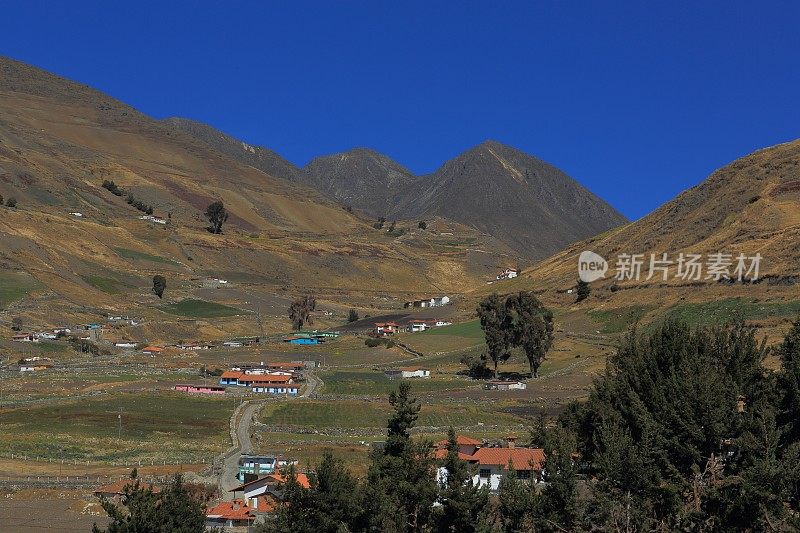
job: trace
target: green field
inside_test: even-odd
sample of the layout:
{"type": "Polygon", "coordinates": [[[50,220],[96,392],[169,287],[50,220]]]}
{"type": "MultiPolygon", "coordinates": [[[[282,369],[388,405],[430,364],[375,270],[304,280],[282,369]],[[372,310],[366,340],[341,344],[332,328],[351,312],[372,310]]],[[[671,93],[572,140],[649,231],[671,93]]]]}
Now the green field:
{"type": "Polygon", "coordinates": [[[164,305],[159,307],[162,311],[171,314],[181,316],[203,318],[209,318],[233,316],[247,314],[247,311],[233,307],[203,300],[195,299],[186,299],[176,303],[164,305]]]}
{"type": "Polygon", "coordinates": [[[612,334],[620,333],[626,330],[637,321],[642,319],[654,306],[636,305],[617,309],[588,311],[587,314],[592,320],[601,325],[600,333],[612,334]]]}
{"type": "Polygon", "coordinates": [[[228,420],[237,401],[230,398],[210,398],[170,392],[159,393],[138,392],[134,393],[121,393],[4,410],[0,411],[0,424],[4,429],[0,442],[0,450],[44,457],[100,460],[107,461],[151,457],[168,459],[206,456],[210,457],[224,446],[227,438],[228,420]]]}
{"type": "MultiPolygon", "coordinates": [[[[333,402],[319,401],[285,402],[268,406],[263,410],[259,420],[265,424],[279,426],[301,426],[323,428],[366,428],[370,427],[379,428],[385,427],[391,412],[391,407],[386,400],[372,402],[356,401],[341,401],[333,402]]],[[[417,426],[456,427],[471,426],[479,423],[509,425],[524,423],[523,419],[513,415],[498,412],[490,406],[462,405],[455,406],[447,405],[422,405],[417,426]]]]}
{"type": "Polygon", "coordinates": [[[676,319],[694,325],[718,325],[738,320],[759,320],[771,317],[780,317],[795,316],[800,314],[800,301],[778,302],[761,302],[740,298],[730,298],[711,302],[697,303],[683,303],[670,307],[665,314],[665,319],[676,319]]]}
{"type": "MultiPolygon", "coordinates": [[[[321,373],[320,378],[324,381],[323,393],[329,394],[352,395],[377,395],[386,396],[389,392],[397,387],[398,382],[387,377],[382,372],[368,371],[334,371],[321,373]]],[[[416,392],[427,392],[431,391],[463,389],[477,386],[470,381],[449,376],[435,376],[429,379],[421,379],[413,380],[413,387],[416,392]]]]}
{"type": "Polygon", "coordinates": [[[86,276],[81,276],[84,281],[90,285],[100,290],[109,294],[119,294],[124,286],[121,282],[113,278],[94,275],[88,275],[86,276]]]}
{"type": "Polygon", "coordinates": [[[114,248],[115,252],[122,257],[127,259],[144,260],[159,263],[175,265],[179,265],[180,263],[170,259],[161,256],[153,255],[138,251],[124,248],[114,248]]]}
{"type": "Polygon", "coordinates": [[[34,278],[25,272],[6,271],[8,272],[0,272],[0,309],[3,309],[12,303],[24,297],[31,291],[41,288],[41,284],[34,278]]]}
{"type": "Polygon", "coordinates": [[[483,340],[484,336],[479,320],[472,320],[474,321],[465,322],[442,327],[438,328],[434,328],[419,334],[425,336],[430,336],[443,335],[483,340]]]}

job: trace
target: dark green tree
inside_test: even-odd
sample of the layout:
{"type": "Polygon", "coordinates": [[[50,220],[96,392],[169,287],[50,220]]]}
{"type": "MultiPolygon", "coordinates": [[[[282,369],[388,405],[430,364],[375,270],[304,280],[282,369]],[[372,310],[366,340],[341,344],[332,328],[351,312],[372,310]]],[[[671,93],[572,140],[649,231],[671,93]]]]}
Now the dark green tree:
{"type": "Polygon", "coordinates": [[[6,201],[6,206],[11,208],[15,208],[17,204],[17,200],[13,197],[9,197],[6,201]]]}
{"type": "Polygon", "coordinates": [[[472,482],[472,472],[468,463],[459,457],[457,438],[454,429],[450,427],[448,433],[447,453],[442,465],[444,480],[440,481],[439,494],[439,500],[441,507],[435,521],[437,532],[444,533],[477,532],[482,525],[482,517],[486,510],[488,503],[488,488],[480,487],[472,482]]]}
{"type": "Polygon", "coordinates": [[[495,293],[485,298],[478,306],[477,312],[484,335],[487,348],[486,357],[493,362],[494,378],[498,377],[498,363],[507,360],[510,356],[510,350],[513,338],[510,329],[508,310],[503,299],[495,293]]]}
{"type": "Polygon", "coordinates": [[[506,533],[519,533],[532,530],[531,518],[532,500],[533,495],[530,487],[527,482],[518,478],[512,464],[509,464],[498,488],[497,513],[500,530],[506,533]]]}
{"type": "Polygon", "coordinates": [[[348,323],[356,322],[360,319],[359,315],[356,309],[351,309],[349,310],[348,319],[348,323]]]}
{"type": "Polygon", "coordinates": [[[223,201],[217,201],[210,204],[205,211],[205,215],[209,221],[210,225],[208,229],[211,233],[216,234],[222,233],[222,229],[223,223],[227,221],[229,215],[224,206],[223,201]]]}
{"type": "Polygon", "coordinates": [[[427,225],[426,221],[419,221],[418,224],[418,228],[422,230],[426,230],[427,229],[427,225]]]}
{"type": "Polygon", "coordinates": [[[161,299],[165,290],[167,286],[166,278],[161,275],[155,275],[153,278],[153,284],[152,291],[161,299]]]}
{"type": "Polygon", "coordinates": [[[159,532],[194,533],[205,529],[205,515],[203,505],[192,498],[184,486],[180,475],[176,475],[168,485],[160,492],[155,492],[148,486],[142,485],[136,478],[126,487],[120,504],[106,500],[101,504],[111,520],[106,530],[102,530],[95,524],[92,530],[96,533],[103,531],[107,533],[154,533],[159,532]]]}
{"type": "Polygon", "coordinates": [[[552,312],[545,308],[531,292],[522,291],[517,294],[511,295],[506,301],[507,321],[513,345],[520,346],[523,350],[528,361],[532,377],[538,377],[538,370],[552,345],[554,328],[552,312]]]}
{"type": "Polygon", "coordinates": [[[578,279],[576,287],[576,303],[585,300],[591,294],[591,289],[588,283],[580,279],[578,279]]]}

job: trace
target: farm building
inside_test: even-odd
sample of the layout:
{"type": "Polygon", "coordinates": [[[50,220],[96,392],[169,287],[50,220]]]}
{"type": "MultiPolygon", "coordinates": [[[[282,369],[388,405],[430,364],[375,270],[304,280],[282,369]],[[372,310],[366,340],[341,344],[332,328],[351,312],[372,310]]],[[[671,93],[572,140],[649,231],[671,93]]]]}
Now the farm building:
{"type": "Polygon", "coordinates": [[[425,308],[430,307],[439,307],[447,305],[452,301],[446,294],[445,296],[435,297],[429,297],[411,301],[404,303],[404,308],[417,307],[425,308]]]}
{"type": "Polygon", "coordinates": [[[384,323],[375,323],[375,332],[380,335],[385,335],[394,334],[399,331],[400,325],[394,322],[386,322],[384,323]]]}
{"type": "Polygon", "coordinates": [[[385,370],[385,375],[391,379],[402,378],[430,378],[430,370],[422,367],[410,366],[412,367],[404,367],[397,369],[385,370]]]}
{"type": "Polygon", "coordinates": [[[215,528],[230,528],[247,527],[254,524],[256,517],[256,508],[247,505],[243,500],[234,499],[232,502],[224,501],[210,508],[206,512],[206,527],[210,529],[215,528]]]}
{"type": "Polygon", "coordinates": [[[493,493],[498,490],[502,478],[508,470],[509,463],[516,472],[518,479],[531,479],[535,481],[540,481],[544,460],[544,450],[537,448],[517,448],[514,444],[514,438],[508,437],[508,447],[498,448],[481,447],[470,457],[469,462],[476,465],[478,470],[473,479],[473,484],[480,486],[488,486],[493,493]]]}
{"type": "Polygon", "coordinates": [[[30,364],[26,364],[20,365],[20,372],[34,372],[47,370],[53,367],[51,364],[43,363],[32,363],[30,364]]]}
{"type": "Polygon", "coordinates": [[[410,321],[408,327],[408,332],[420,332],[425,331],[431,327],[428,321],[423,320],[419,320],[415,319],[410,321]]]}
{"type": "Polygon", "coordinates": [[[115,343],[115,347],[125,349],[132,349],[136,348],[137,344],[136,342],[124,341],[120,341],[122,342],[117,342],[115,343]]]}
{"type": "MultiPolygon", "coordinates": [[[[268,512],[274,509],[277,502],[280,501],[280,486],[286,482],[285,476],[277,473],[273,473],[245,483],[231,490],[235,497],[236,492],[244,492],[243,500],[252,507],[256,507],[261,512],[268,512]]],[[[307,489],[310,488],[310,482],[307,474],[299,473],[296,476],[297,481],[300,486],[307,489]]]]}
{"type": "Polygon", "coordinates": [[[184,384],[179,384],[174,387],[174,390],[183,392],[203,394],[225,394],[225,388],[220,386],[194,385],[184,384]]]}
{"type": "Polygon", "coordinates": [[[164,347],[155,346],[151,345],[146,347],[142,349],[143,352],[151,355],[155,355],[159,354],[164,351],[164,347]]]}
{"type": "Polygon", "coordinates": [[[24,334],[17,334],[13,335],[12,340],[19,342],[39,342],[39,339],[35,335],[26,333],[24,334]]]}
{"type": "Polygon", "coordinates": [[[524,382],[518,381],[490,380],[485,385],[485,390],[522,390],[526,389],[526,385],[524,382]]]}
{"type": "Polygon", "coordinates": [[[284,342],[291,344],[304,345],[316,345],[320,343],[319,339],[313,337],[299,336],[291,336],[284,339],[284,342]]]}
{"type": "MultiPolygon", "coordinates": [[[[513,467],[519,479],[531,479],[535,481],[540,481],[544,462],[544,450],[537,448],[525,448],[516,446],[516,437],[512,436],[506,437],[506,444],[501,447],[496,447],[485,446],[478,440],[459,435],[456,441],[458,446],[459,458],[474,465],[477,469],[473,479],[473,484],[480,486],[487,486],[491,492],[497,492],[503,476],[507,473],[509,464],[513,467]]],[[[447,451],[447,440],[436,443],[433,455],[438,458],[445,458],[447,451]]],[[[437,471],[437,481],[442,482],[446,480],[447,472],[446,468],[440,467],[437,471]]]]}
{"type": "Polygon", "coordinates": [[[518,271],[515,269],[505,268],[501,273],[496,276],[496,280],[502,280],[511,279],[517,277],[518,271]]]}
{"type": "Polygon", "coordinates": [[[238,378],[244,375],[243,372],[237,371],[225,371],[220,377],[219,385],[239,385],[238,378]]]}
{"type": "Polygon", "coordinates": [[[289,372],[295,374],[302,372],[305,368],[305,364],[298,362],[275,362],[273,363],[268,363],[267,368],[271,371],[276,371],[289,372]]]}
{"type": "Polygon", "coordinates": [[[245,479],[246,476],[271,474],[283,467],[298,464],[297,460],[287,458],[280,455],[256,455],[242,454],[238,462],[239,466],[239,471],[236,477],[241,481],[245,479]]]}

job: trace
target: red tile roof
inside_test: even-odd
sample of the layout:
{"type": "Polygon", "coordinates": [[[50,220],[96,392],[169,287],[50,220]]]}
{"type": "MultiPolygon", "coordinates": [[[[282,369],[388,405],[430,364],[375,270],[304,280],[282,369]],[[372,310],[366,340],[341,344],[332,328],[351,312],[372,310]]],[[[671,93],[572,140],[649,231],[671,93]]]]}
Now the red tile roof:
{"type": "MultiPolygon", "coordinates": [[[[296,476],[297,480],[301,487],[306,488],[306,489],[310,488],[310,482],[307,475],[303,473],[297,473],[296,476]]],[[[280,483],[285,483],[287,479],[285,475],[279,474],[271,474],[265,477],[271,478],[280,483]]]]}
{"type": "Polygon", "coordinates": [[[475,453],[470,460],[481,465],[494,465],[504,468],[508,465],[510,461],[514,469],[519,471],[530,470],[541,470],[544,459],[544,452],[542,449],[520,448],[480,448],[475,453]]]}
{"type": "Polygon", "coordinates": [[[238,371],[226,371],[220,376],[222,380],[223,379],[231,379],[235,378],[237,379],[243,375],[243,373],[238,371]]]}
{"type": "MultiPolygon", "coordinates": [[[[461,435],[457,435],[456,440],[457,445],[462,446],[478,446],[482,445],[482,441],[476,439],[461,435]]],[[[446,447],[448,444],[447,438],[436,443],[436,447],[446,447]]]]}
{"type": "Polygon", "coordinates": [[[282,383],[287,383],[291,380],[291,376],[275,374],[269,374],[265,375],[254,375],[250,376],[253,384],[259,384],[282,383]]]}
{"type": "Polygon", "coordinates": [[[223,502],[207,510],[206,517],[220,518],[227,520],[253,520],[255,517],[253,508],[249,506],[241,500],[237,499],[229,502],[223,502]]]}
{"type": "MultiPolygon", "coordinates": [[[[447,448],[437,448],[434,452],[434,459],[445,459],[447,455],[447,448]]],[[[469,461],[473,459],[474,456],[458,452],[458,458],[465,461],[469,461]]]]}
{"type": "Polygon", "coordinates": [[[143,351],[150,352],[160,352],[164,350],[164,348],[156,346],[150,346],[143,348],[142,352],[143,351]]]}

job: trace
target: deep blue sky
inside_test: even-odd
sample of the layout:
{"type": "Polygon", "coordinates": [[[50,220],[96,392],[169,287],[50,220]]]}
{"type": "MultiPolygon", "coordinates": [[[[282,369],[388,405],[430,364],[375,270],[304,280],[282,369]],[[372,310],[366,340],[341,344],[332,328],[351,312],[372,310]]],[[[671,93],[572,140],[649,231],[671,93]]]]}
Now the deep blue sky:
{"type": "Polygon", "coordinates": [[[632,219],[640,217],[726,163],[753,150],[800,137],[800,2],[601,2],[378,2],[184,2],[54,2],[0,0],[3,23],[0,52],[96,87],[158,118],[176,115],[204,121],[248,142],[270,147],[300,166],[316,155],[362,146],[374,147],[418,173],[427,173],[467,148],[489,138],[510,144],[560,167],[632,219]]]}

